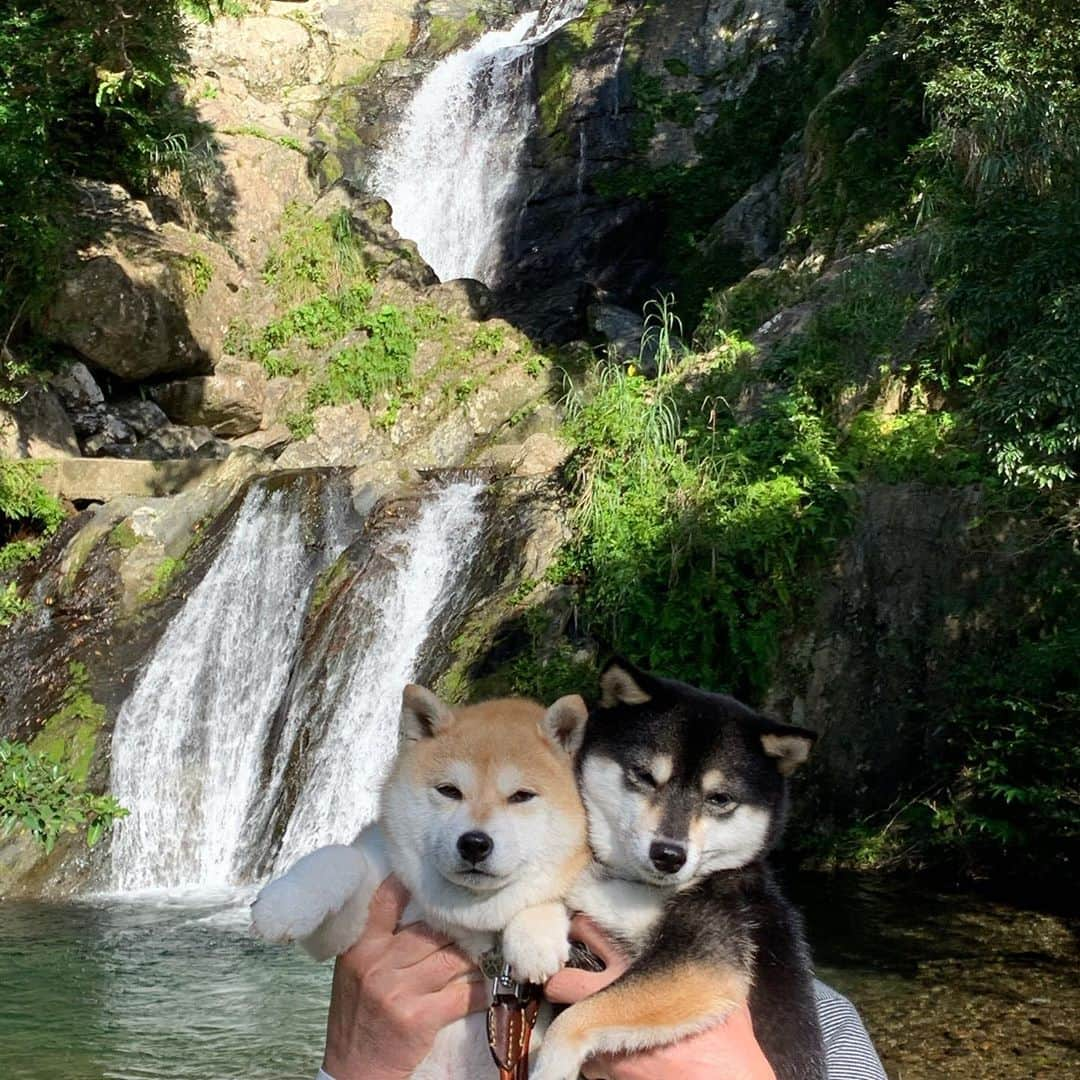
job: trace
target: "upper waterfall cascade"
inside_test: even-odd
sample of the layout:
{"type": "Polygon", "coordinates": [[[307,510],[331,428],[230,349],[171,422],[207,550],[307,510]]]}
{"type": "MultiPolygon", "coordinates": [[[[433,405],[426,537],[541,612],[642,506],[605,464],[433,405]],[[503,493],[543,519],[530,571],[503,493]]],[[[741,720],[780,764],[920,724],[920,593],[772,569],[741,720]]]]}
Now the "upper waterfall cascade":
{"type": "Polygon", "coordinates": [[[523,14],[509,29],[490,31],[466,49],[447,55],[426,77],[411,102],[395,136],[377,162],[370,182],[372,189],[390,203],[397,232],[417,243],[420,253],[443,281],[464,277],[478,279],[490,285],[497,284],[507,231],[511,229],[526,196],[522,174],[522,150],[536,114],[532,77],[535,49],[585,10],[585,0],[558,0],[543,17],[539,10],[523,14]]]}
{"type": "MultiPolygon", "coordinates": [[[[305,700],[293,698],[282,735],[275,722],[291,682],[304,683],[304,672],[297,672],[304,619],[316,577],[347,545],[343,490],[324,486],[318,524],[303,521],[298,495],[287,489],[270,492],[257,483],[248,493],[213,564],[172,621],[116,719],[110,788],[131,814],[118,825],[111,852],[111,887],[122,892],[155,889],[225,890],[248,883],[263,853],[252,849],[268,841],[253,823],[265,818],[267,803],[279,797],[294,730],[304,717],[305,700]],[[268,771],[269,745],[278,747],[268,771]]],[[[362,647],[326,659],[329,710],[284,838],[289,859],[330,840],[346,839],[374,813],[378,787],[395,749],[401,688],[411,675],[419,652],[455,588],[455,582],[482,530],[477,485],[459,482],[427,499],[417,520],[396,537],[400,564],[359,584],[342,602],[350,604],[349,619],[366,621],[362,647]]]]}

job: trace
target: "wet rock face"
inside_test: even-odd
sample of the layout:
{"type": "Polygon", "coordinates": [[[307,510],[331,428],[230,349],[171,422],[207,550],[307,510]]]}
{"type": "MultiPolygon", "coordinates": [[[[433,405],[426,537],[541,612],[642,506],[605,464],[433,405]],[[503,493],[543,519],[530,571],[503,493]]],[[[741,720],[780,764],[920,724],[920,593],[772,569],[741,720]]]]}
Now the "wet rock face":
{"type": "Polygon", "coordinates": [[[886,808],[932,752],[933,724],[927,722],[937,702],[944,702],[952,660],[962,658],[969,632],[955,612],[976,609],[985,577],[1003,569],[989,561],[973,542],[971,528],[982,504],[977,491],[932,488],[917,484],[871,485],[862,490],[853,533],[841,546],[812,615],[788,644],[765,710],[821,733],[799,787],[813,807],[805,807],[808,821],[850,818],[852,810],[873,811],[886,808]]]}
{"type": "MultiPolygon", "coordinates": [[[[720,114],[754,90],[757,81],[795,63],[806,40],[813,3],[776,0],[748,6],[740,0],[675,0],[662,5],[587,5],[581,18],[558,33],[539,52],[536,74],[540,122],[526,149],[526,206],[505,249],[509,271],[498,298],[498,312],[543,337],[565,340],[582,331],[585,306],[599,293],[619,304],[638,309],[655,288],[671,284],[663,247],[668,227],[648,193],[668,169],[673,178],[696,164],[720,114]]],[[[780,238],[775,184],[748,198],[724,228],[723,243],[747,249],[747,258],[756,261],[773,254],[780,238]]],[[[739,196],[709,208],[718,222],[739,196]]],[[[710,198],[708,189],[692,198],[710,198]]]]}

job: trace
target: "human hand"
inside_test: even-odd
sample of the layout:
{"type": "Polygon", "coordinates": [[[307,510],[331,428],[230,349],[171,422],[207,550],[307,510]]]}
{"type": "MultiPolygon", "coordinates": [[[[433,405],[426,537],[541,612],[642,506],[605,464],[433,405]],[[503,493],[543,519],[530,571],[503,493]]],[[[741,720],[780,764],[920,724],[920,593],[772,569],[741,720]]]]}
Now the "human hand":
{"type": "Polygon", "coordinates": [[[367,924],[358,942],[336,960],[329,1013],[323,1069],[335,1080],[400,1080],[409,1076],[431,1050],[437,1033],[445,1026],[471,1013],[487,1009],[488,995],[485,981],[473,962],[446,939],[420,923],[396,929],[408,902],[408,893],[396,878],[388,877],[371,899],[367,924]]]}
{"type": "MultiPolygon", "coordinates": [[[[720,1023],[671,1045],[633,1053],[597,1056],[587,1061],[582,1071],[587,1080],[666,1080],[675,1075],[682,1080],[775,1080],[775,1075],[754,1036],[749,1009],[745,1005],[720,1023]]],[[[583,916],[578,916],[571,922],[571,938],[587,945],[606,965],[604,971],[597,973],[565,968],[546,983],[545,993],[552,1002],[572,1004],[604,988],[621,975],[630,964],[595,924],[583,916]]]]}

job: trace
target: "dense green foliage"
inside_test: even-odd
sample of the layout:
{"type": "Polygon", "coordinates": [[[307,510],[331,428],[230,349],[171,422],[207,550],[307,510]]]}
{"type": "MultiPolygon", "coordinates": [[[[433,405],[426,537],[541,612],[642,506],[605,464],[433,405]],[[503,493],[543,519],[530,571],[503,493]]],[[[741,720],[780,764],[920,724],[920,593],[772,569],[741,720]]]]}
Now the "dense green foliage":
{"type": "Polygon", "coordinates": [[[1080,459],[1080,184],[1080,11],[1067,0],[919,0],[898,5],[898,17],[916,62],[925,74],[927,103],[935,120],[932,134],[914,149],[921,164],[920,212],[936,243],[936,275],[947,298],[951,336],[941,375],[965,385],[997,468],[1010,480],[1048,486],[1076,476],[1080,459]]]}
{"type": "Polygon", "coordinates": [[[20,595],[16,583],[8,578],[21,565],[39,554],[48,536],[55,532],[64,518],[64,510],[58,500],[48,494],[38,481],[44,466],[39,462],[25,461],[7,461],[0,458],[0,627],[7,626],[28,609],[28,602],[20,595]]]}
{"type": "MultiPolygon", "coordinates": [[[[972,636],[927,724],[935,755],[883,821],[859,822],[833,851],[859,865],[944,860],[971,866],[1055,867],[1080,833],[1078,687],[1074,660],[1080,636],[1075,505],[1080,436],[1080,9],[1064,0],[905,0],[890,6],[822,4],[809,50],[792,71],[773,70],[741,99],[722,105],[715,126],[695,136],[698,155],[691,166],[635,167],[603,180],[609,193],[647,198],[663,218],[669,264],[691,312],[707,290],[694,335],[696,350],[650,382],[619,367],[601,368],[571,417],[579,498],[578,538],[562,570],[576,586],[592,634],[665,671],[760,700],[788,631],[809,619],[817,569],[842,531],[859,482],[978,485],[985,516],[971,523],[973,541],[1002,559],[970,608],[948,612],[972,636]],[[803,144],[815,181],[791,203],[784,264],[735,282],[743,268],[708,240],[708,226],[777,161],[780,144],[805,121],[803,144]],[[756,359],[739,342],[782,308],[812,304],[799,329],[756,359]],[[841,274],[818,282],[813,258],[859,253],[841,274]],[[841,85],[834,77],[878,27],[882,31],[841,85]]],[[[643,147],[658,120],[690,124],[688,104],[674,88],[687,72],[669,64],[669,78],[637,76],[634,107],[643,147]]]]}
{"type": "Polygon", "coordinates": [[[112,796],[91,794],[68,770],[45,754],[38,754],[22,743],[0,740],[0,837],[6,837],[19,825],[27,831],[50,853],[62,834],[86,827],[86,842],[92,848],[118,819],[128,814],[112,796]]]}
{"type": "Polygon", "coordinates": [[[0,13],[0,253],[0,328],[4,332],[48,293],[62,241],[66,240],[65,209],[70,200],[69,181],[76,176],[122,183],[143,193],[165,169],[191,172],[201,161],[193,152],[199,133],[173,89],[185,66],[185,31],[178,0],[145,0],[133,6],[114,0],[10,0],[0,13]]]}
{"type": "MultiPolygon", "coordinates": [[[[591,632],[664,672],[759,699],[767,684],[782,636],[813,583],[807,572],[844,525],[845,509],[833,440],[803,394],[772,396],[751,423],[742,423],[730,404],[744,378],[739,363],[749,350],[733,338],[687,380],[689,360],[681,365],[670,347],[659,349],[660,376],[654,381],[615,365],[602,366],[586,399],[572,393],[570,431],[581,448],[572,470],[579,494],[576,542],[563,571],[583,581],[582,603],[591,632]]],[[[663,333],[675,329],[670,309],[657,304],[650,313],[651,329],[663,333]]]]}

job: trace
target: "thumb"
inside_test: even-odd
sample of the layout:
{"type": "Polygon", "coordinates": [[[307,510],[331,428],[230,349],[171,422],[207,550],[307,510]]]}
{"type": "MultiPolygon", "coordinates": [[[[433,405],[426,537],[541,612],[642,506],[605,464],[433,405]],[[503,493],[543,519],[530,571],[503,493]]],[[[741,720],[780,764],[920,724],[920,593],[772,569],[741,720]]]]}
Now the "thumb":
{"type": "Polygon", "coordinates": [[[592,972],[571,968],[563,968],[547,981],[544,988],[545,997],[551,1002],[559,1004],[573,1004],[603,989],[614,981],[622,973],[618,970],[609,969],[599,972],[592,972]]]}

